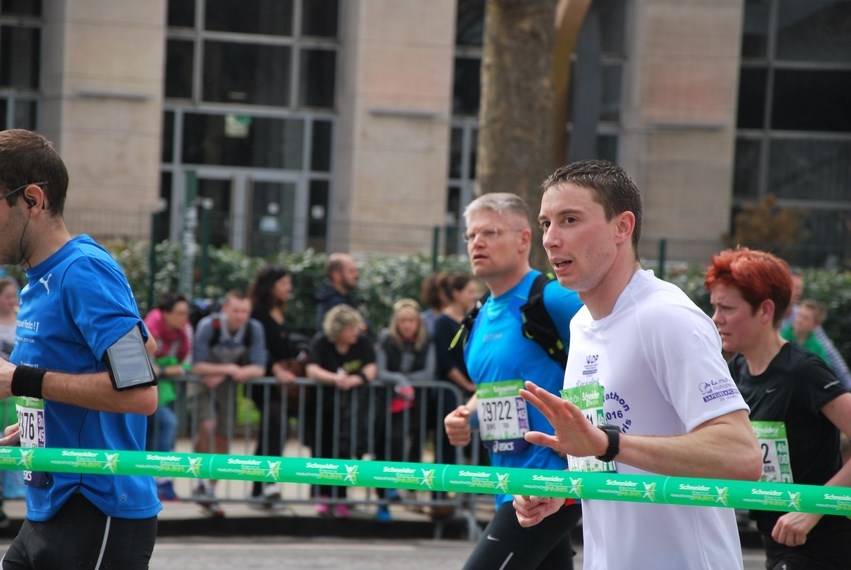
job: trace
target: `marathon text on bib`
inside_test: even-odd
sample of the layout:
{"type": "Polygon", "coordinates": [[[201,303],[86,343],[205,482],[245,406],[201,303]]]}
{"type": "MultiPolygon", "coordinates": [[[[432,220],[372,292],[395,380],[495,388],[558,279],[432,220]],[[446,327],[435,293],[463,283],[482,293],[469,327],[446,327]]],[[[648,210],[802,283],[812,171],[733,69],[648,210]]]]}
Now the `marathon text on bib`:
{"type": "MultiPolygon", "coordinates": [[[[563,389],[561,393],[562,399],[569,401],[578,407],[592,425],[601,426],[606,424],[604,406],[604,388],[599,383],[581,385],[571,388],[563,389]]],[[[592,456],[584,457],[576,457],[567,455],[569,471],[594,472],[616,472],[615,461],[605,463],[592,456]]]]}

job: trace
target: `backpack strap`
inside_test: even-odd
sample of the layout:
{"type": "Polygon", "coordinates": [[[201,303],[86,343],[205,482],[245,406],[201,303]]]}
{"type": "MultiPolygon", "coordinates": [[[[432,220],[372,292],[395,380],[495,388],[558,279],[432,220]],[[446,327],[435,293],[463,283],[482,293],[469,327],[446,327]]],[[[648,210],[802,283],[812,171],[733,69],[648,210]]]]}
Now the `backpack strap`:
{"type": "Polygon", "coordinates": [[[479,298],[474,306],[464,317],[458,330],[450,343],[449,349],[452,350],[463,337],[463,347],[465,345],[479,312],[491,294],[489,290],[479,298]]]}
{"type": "Polygon", "coordinates": [[[553,280],[547,275],[542,273],[537,276],[531,286],[527,302],[520,308],[523,320],[522,329],[524,336],[538,343],[551,358],[564,368],[567,361],[567,353],[566,348],[552,319],[548,312],[544,302],[544,289],[553,280]]]}
{"type": "MultiPolygon", "coordinates": [[[[542,273],[537,276],[531,285],[527,301],[520,309],[522,320],[521,329],[525,337],[537,343],[547,354],[551,358],[563,368],[566,368],[567,356],[566,348],[559,335],[559,332],[547,310],[544,301],[544,289],[553,279],[547,275],[542,273]]],[[[490,295],[489,290],[477,301],[473,308],[464,318],[458,331],[450,344],[450,349],[454,348],[461,339],[466,343],[479,312],[490,295]]]]}
{"type": "MultiPolygon", "coordinates": [[[[220,313],[216,313],[212,322],[213,334],[212,334],[208,345],[210,348],[217,345],[220,341],[221,337],[221,322],[220,313]]],[[[252,338],[252,333],[251,318],[246,323],[246,329],[242,339],[244,347],[250,349],[252,338]]]]}

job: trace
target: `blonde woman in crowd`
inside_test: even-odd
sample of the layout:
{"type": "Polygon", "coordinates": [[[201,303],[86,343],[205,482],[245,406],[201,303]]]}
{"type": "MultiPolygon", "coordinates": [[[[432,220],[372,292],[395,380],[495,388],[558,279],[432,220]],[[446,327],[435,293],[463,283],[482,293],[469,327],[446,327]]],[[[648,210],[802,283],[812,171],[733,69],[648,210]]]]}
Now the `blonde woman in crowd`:
{"type": "MultiPolygon", "coordinates": [[[[434,380],[435,366],[434,347],[430,340],[426,324],[421,315],[420,305],[414,300],[405,298],[395,302],[393,312],[388,328],[381,331],[376,347],[378,378],[391,384],[394,394],[390,401],[389,419],[386,413],[380,418],[376,427],[375,453],[378,459],[393,461],[419,461],[419,429],[418,414],[404,411],[411,409],[415,403],[415,392],[411,382],[434,380]],[[413,440],[409,447],[408,442],[409,437],[413,440]]],[[[378,496],[392,501],[401,499],[396,489],[387,490],[378,488],[378,496]]],[[[375,518],[380,522],[392,521],[387,505],[381,504],[375,518]]]]}
{"type": "MultiPolygon", "coordinates": [[[[307,420],[308,436],[314,457],[331,458],[359,458],[366,450],[366,441],[359,421],[366,413],[367,393],[361,388],[376,378],[375,350],[367,337],[361,333],[364,322],[359,312],[348,305],[337,305],[326,313],[323,320],[323,330],[312,339],[306,372],[307,376],[325,385],[317,396],[317,408],[308,408],[307,420]],[[334,433],[335,412],[339,414],[340,433],[334,433]],[[320,428],[320,434],[311,432],[317,424],[320,428]],[[354,418],[358,429],[350,429],[354,418]],[[338,396],[339,408],[334,408],[338,396]]],[[[321,516],[332,515],[332,509],[328,500],[333,498],[346,500],[347,492],[346,487],[333,488],[325,484],[314,487],[315,496],[321,500],[316,505],[316,512],[321,516]]],[[[350,509],[343,503],[333,504],[333,514],[337,518],[348,518],[350,509]]]]}

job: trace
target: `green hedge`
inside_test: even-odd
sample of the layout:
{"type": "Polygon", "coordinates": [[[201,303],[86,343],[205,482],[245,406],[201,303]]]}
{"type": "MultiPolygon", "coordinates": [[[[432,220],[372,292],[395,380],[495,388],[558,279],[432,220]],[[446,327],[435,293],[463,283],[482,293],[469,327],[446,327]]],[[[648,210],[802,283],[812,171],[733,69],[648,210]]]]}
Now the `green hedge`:
{"type": "MultiPolygon", "coordinates": [[[[196,299],[219,300],[228,290],[236,288],[247,289],[259,269],[268,263],[280,264],[292,274],[294,289],[288,310],[293,326],[308,335],[315,330],[316,310],[315,293],[322,285],[325,279],[324,271],[327,255],[309,250],[301,253],[283,254],[270,259],[254,258],[229,248],[209,249],[208,274],[205,284],[200,283],[200,270],[196,264],[192,297],[196,299]]],[[[422,255],[405,255],[401,256],[374,256],[359,262],[360,276],[357,294],[362,304],[361,309],[376,329],[386,325],[391,315],[393,302],[403,297],[420,298],[420,286],[423,279],[432,272],[432,259],[422,255]]],[[[148,311],[150,251],[146,241],[130,244],[111,244],[110,249],[124,269],[142,312],[148,311]]],[[[181,251],[179,247],[166,241],[156,246],[156,270],[154,278],[154,300],[163,292],[177,290],[181,251]]],[[[470,270],[465,257],[439,257],[437,264],[439,270],[453,272],[470,270]]]]}
{"type": "MultiPolygon", "coordinates": [[[[254,258],[228,248],[209,250],[208,275],[205,287],[201,291],[200,272],[196,266],[193,297],[203,299],[218,299],[231,288],[247,288],[258,269],[267,263],[277,263],[287,268],[293,274],[294,292],[289,309],[292,324],[307,335],[315,331],[315,305],[314,294],[324,281],[324,265],[328,255],[310,251],[294,254],[283,254],[269,260],[254,258]]],[[[360,262],[360,277],[358,294],[365,314],[376,329],[386,325],[390,318],[392,305],[398,298],[407,297],[419,299],[421,282],[432,270],[432,259],[422,255],[373,256],[360,262]]],[[[803,272],[805,280],[805,296],[821,301],[829,310],[824,329],[848,362],[851,357],[851,327],[851,272],[839,272],[820,269],[808,269],[803,272]]],[[[105,244],[124,268],[143,314],[148,311],[150,250],[147,242],[105,244]]],[[[154,298],[163,292],[176,290],[181,251],[178,245],[167,242],[156,245],[157,268],[154,277],[154,298]]],[[[703,288],[703,268],[693,266],[683,270],[671,271],[667,279],[681,287],[706,313],[711,315],[708,293],[703,288]]],[[[437,259],[438,269],[450,272],[470,271],[465,257],[453,256],[437,259]]],[[[8,272],[22,278],[21,269],[7,267],[8,272]]]]}

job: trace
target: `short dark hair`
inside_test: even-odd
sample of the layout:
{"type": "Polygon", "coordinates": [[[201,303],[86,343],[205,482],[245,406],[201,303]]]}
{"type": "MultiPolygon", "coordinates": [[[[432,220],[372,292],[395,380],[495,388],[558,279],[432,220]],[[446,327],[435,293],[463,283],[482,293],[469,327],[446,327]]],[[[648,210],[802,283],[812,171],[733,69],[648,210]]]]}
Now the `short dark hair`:
{"type": "MultiPolygon", "coordinates": [[[[25,129],[8,129],[0,132],[0,183],[3,187],[2,192],[4,193],[24,185],[40,182],[45,195],[46,208],[54,216],[62,215],[68,187],[68,173],[65,165],[52,143],[42,135],[25,129]]],[[[8,206],[15,206],[20,194],[7,197],[8,206]]]]}
{"type": "Polygon", "coordinates": [[[627,211],[632,212],[635,218],[635,226],[632,237],[632,242],[637,258],[642,225],[643,210],[641,196],[637,185],[622,168],[608,161],[602,160],[587,160],[570,163],[557,169],[541,185],[543,193],[555,186],[563,184],[571,184],[591,190],[593,199],[602,206],[607,220],[611,220],[620,213],[627,211]]]}
{"type": "Polygon", "coordinates": [[[158,300],[157,307],[161,312],[170,313],[178,302],[188,302],[186,298],[183,294],[174,292],[166,292],[161,295],[158,300]]]}

